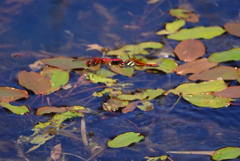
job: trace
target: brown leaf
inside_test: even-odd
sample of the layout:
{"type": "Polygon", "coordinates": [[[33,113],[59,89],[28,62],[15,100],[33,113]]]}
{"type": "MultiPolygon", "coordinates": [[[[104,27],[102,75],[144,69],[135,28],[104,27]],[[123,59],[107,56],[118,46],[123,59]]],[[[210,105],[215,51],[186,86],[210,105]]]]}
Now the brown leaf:
{"type": "Polygon", "coordinates": [[[138,104],[139,103],[143,101],[134,101],[128,104],[130,105],[122,109],[122,113],[124,113],[124,114],[135,110],[138,104]]]}
{"type": "Polygon", "coordinates": [[[199,73],[203,71],[207,70],[213,67],[217,66],[218,63],[209,62],[207,58],[203,58],[190,62],[184,64],[176,67],[174,70],[176,73],[180,75],[184,75],[192,73],[199,73]]]}
{"type": "Polygon", "coordinates": [[[51,85],[49,79],[46,78],[38,73],[31,71],[32,72],[21,71],[18,75],[18,80],[20,85],[24,86],[26,88],[31,90],[36,94],[44,94],[48,93],[48,91],[51,87],[51,85]]]}
{"type": "Polygon", "coordinates": [[[235,98],[239,98],[240,96],[240,86],[231,86],[233,87],[228,87],[225,89],[221,91],[213,93],[212,95],[222,97],[235,98]]]}
{"type": "Polygon", "coordinates": [[[234,80],[239,78],[239,75],[237,69],[233,68],[234,67],[222,66],[218,66],[220,67],[216,67],[210,70],[208,70],[198,74],[194,74],[189,77],[189,80],[194,80],[192,81],[199,80],[215,80],[219,78],[221,78],[225,80],[234,80]]]}
{"type": "Polygon", "coordinates": [[[61,154],[62,154],[62,150],[61,143],[60,143],[55,146],[54,147],[52,151],[51,152],[51,158],[55,161],[60,158],[61,154]]]}
{"type": "Polygon", "coordinates": [[[177,45],[174,51],[180,60],[182,60],[186,62],[189,62],[194,60],[204,55],[205,53],[205,47],[201,41],[193,39],[187,39],[189,40],[184,40],[177,45]]]}
{"type": "Polygon", "coordinates": [[[25,97],[23,98],[28,98],[28,94],[27,91],[18,89],[11,87],[0,87],[0,101],[9,102],[11,102],[19,99],[25,97]]]}
{"type": "Polygon", "coordinates": [[[228,32],[233,35],[236,36],[240,37],[240,23],[226,23],[224,26],[224,27],[227,31],[228,32]]]}
{"type": "Polygon", "coordinates": [[[186,19],[187,21],[192,22],[199,22],[199,18],[197,14],[193,13],[189,13],[187,18],[186,19]]]}
{"type": "Polygon", "coordinates": [[[125,107],[130,103],[127,101],[119,100],[114,98],[110,98],[107,102],[102,104],[103,109],[109,111],[114,111],[119,110],[117,109],[121,107],[125,107]]]}

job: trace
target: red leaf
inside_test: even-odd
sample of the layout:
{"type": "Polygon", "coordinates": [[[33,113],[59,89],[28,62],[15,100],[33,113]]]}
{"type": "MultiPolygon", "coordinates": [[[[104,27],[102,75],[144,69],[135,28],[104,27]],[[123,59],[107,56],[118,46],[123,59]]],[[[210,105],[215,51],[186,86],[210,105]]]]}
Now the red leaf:
{"type": "Polygon", "coordinates": [[[31,90],[36,94],[43,94],[47,93],[51,86],[49,79],[46,78],[38,73],[31,71],[32,72],[21,71],[18,75],[18,80],[20,85],[24,86],[26,88],[31,90]]]}
{"type": "Polygon", "coordinates": [[[24,97],[27,98],[28,98],[28,94],[27,91],[18,89],[11,87],[0,87],[0,101],[9,102],[11,102],[19,99],[24,97]]]}
{"type": "Polygon", "coordinates": [[[220,67],[216,67],[210,70],[208,70],[198,74],[194,74],[189,77],[189,80],[194,80],[192,81],[199,80],[215,80],[219,78],[221,78],[225,80],[234,80],[239,78],[239,75],[237,69],[233,68],[234,67],[222,66],[218,66],[220,67]]]}
{"type": "Polygon", "coordinates": [[[212,95],[222,97],[235,98],[239,98],[240,96],[240,86],[231,86],[233,87],[228,87],[225,89],[221,91],[213,93],[212,95]]]}
{"type": "Polygon", "coordinates": [[[240,37],[240,23],[226,23],[224,26],[224,27],[227,31],[228,32],[233,35],[240,37]]]}
{"type": "Polygon", "coordinates": [[[217,65],[218,63],[209,62],[207,58],[201,58],[203,59],[199,59],[195,61],[186,63],[182,65],[178,66],[174,69],[175,72],[180,75],[184,75],[192,73],[199,73],[203,71],[207,70],[217,65]]]}
{"type": "Polygon", "coordinates": [[[189,40],[184,40],[177,45],[174,51],[180,60],[182,60],[186,62],[189,62],[194,60],[204,55],[205,53],[205,47],[201,41],[193,39],[187,39],[189,40]]]}

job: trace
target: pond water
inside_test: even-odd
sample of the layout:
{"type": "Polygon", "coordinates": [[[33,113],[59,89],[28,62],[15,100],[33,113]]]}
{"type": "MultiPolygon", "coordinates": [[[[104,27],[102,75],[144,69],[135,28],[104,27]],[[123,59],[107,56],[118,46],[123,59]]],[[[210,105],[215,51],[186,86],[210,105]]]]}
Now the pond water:
{"type": "MultiPolygon", "coordinates": [[[[109,99],[107,96],[101,97],[91,97],[92,93],[104,89],[101,84],[87,83],[76,87],[70,96],[63,98],[59,97],[65,95],[70,91],[62,90],[46,96],[37,96],[29,90],[30,99],[22,99],[15,102],[16,105],[26,104],[30,110],[29,115],[16,115],[1,107],[0,114],[0,160],[50,160],[51,149],[60,142],[65,156],[60,159],[72,161],[83,160],[76,156],[92,160],[143,160],[147,156],[155,157],[165,155],[167,151],[213,151],[228,146],[239,146],[240,139],[239,116],[239,99],[236,100],[236,105],[218,109],[196,107],[183,99],[179,100],[175,107],[168,111],[179,98],[175,95],[162,96],[153,100],[154,109],[146,112],[137,109],[124,115],[121,111],[113,112],[103,112],[101,104],[109,99]],[[36,123],[50,120],[53,115],[36,116],[34,114],[39,107],[48,105],[48,99],[54,107],[80,105],[90,108],[93,112],[85,115],[87,133],[93,133],[93,135],[87,135],[91,142],[99,146],[96,150],[97,154],[91,153],[90,148],[86,147],[81,139],[80,126],[81,119],[79,118],[64,122],[65,125],[74,124],[59,133],[68,133],[69,138],[63,135],[57,135],[35,150],[25,154],[27,150],[34,145],[25,143],[21,146],[15,146],[20,135],[29,136],[33,133],[32,129],[36,123]],[[109,148],[106,141],[112,139],[118,135],[127,131],[139,132],[145,136],[144,140],[124,148],[109,148]],[[74,133],[73,126],[77,129],[74,133]]],[[[197,0],[193,1],[181,0],[161,0],[154,4],[149,4],[144,0],[124,0],[120,1],[100,0],[57,0],[47,1],[25,0],[2,0],[0,12],[0,56],[1,60],[0,69],[1,76],[0,81],[0,86],[8,86],[25,89],[18,84],[17,76],[20,71],[25,70],[30,71],[29,65],[42,58],[54,57],[59,55],[76,58],[97,56],[102,57],[101,53],[95,50],[86,51],[88,44],[96,44],[113,49],[120,47],[126,44],[133,44],[148,41],[162,42],[170,51],[180,42],[166,39],[166,36],[159,36],[154,33],[164,27],[164,23],[175,21],[174,17],[170,16],[169,9],[185,6],[199,15],[200,21],[196,23],[188,23],[183,27],[188,28],[198,26],[223,26],[228,22],[235,22],[240,20],[240,1],[234,0],[197,0]]],[[[112,77],[122,83],[134,83],[129,90],[152,88],[160,88],[167,90],[177,87],[180,83],[189,82],[186,76],[179,76],[173,73],[171,74],[137,71],[135,75],[130,78],[119,75],[112,77]]],[[[234,46],[239,46],[240,42],[239,38],[225,34],[220,37],[208,40],[201,40],[206,47],[206,58],[212,53],[230,49],[234,46]]],[[[190,155],[168,154],[173,161],[212,160],[206,155],[190,155]]],[[[79,76],[76,72],[71,72],[69,83],[73,85],[78,82],[79,76]]],[[[228,66],[239,66],[239,62],[233,62],[228,66]]],[[[229,80],[230,85],[238,83],[229,80]]]]}

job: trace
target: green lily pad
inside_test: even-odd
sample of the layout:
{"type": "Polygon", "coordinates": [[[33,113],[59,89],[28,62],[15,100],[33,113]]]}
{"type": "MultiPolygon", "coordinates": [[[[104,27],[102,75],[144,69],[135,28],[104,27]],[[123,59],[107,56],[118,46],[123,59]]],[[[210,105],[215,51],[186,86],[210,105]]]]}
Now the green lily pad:
{"type": "Polygon", "coordinates": [[[172,16],[179,18],[188,18],[188,14],[185,14],[189,12],[188,10],[182,9],[172,9],[169,11],[172,16]]]}
{"type": "Polygon", "coordinates": [[[5,102],[0,102],[0,105],[5,108],[6,108],[12,112],[18,115],[22,115],[28,112],[29,112],[29,111],[26,105],[19,106],[15,106],[5,102]]]}
{"type": "Polygon", "coordinates": [[[117,65],[113,65],[109,67],[111,68],[110,69],[115,72],[122,75],[129,77],[132,77],[134,73],[134,68],[123,68],[117,65]]]}
{"type": "MultiPolygon", "coordinates": [[[[96,72],[96,74],[104,77],[112,77],[116,75],[117,74],[107,69],[104,69],[102,68],[96,72]]],[[[111,67],[111,66],[110,65],[110,67],[111,67]]]]}
{"type": "Polygon", "coordinates": [[[211,159],[213,160],[220,161],[220,160],[233,159],[238,158],[240,155],[240,148],[238,147],[224,147],[226,148],[222,148],[218,150],[216,150],[211,159]]]}
{"type": "Polygon", "coordinates": [[[219,52],[212,53],[209,58],[209,61],[212,62],[216,62],[220,63],[218,62],[234,61],[239,61],[240,59],[240,48],[234,48],[227,51],[219,52]]]}
{"type": "Polygon", "coordinates": [[[128,94],[124,94],[117,96],[118,99],[125,100],[138,100],[136,99],[143,100],[149,100],[149,101],[157,97],[158,96],[159,96],[165,92],[163,89],[155,89],[157,90],[151,89],[147,89],[147,90],[141,93],[136,93],[133,95],[128,94]]]}
{"type": "Polygon", "coordinates": [[[58,90],[63,86],[69,81],[69,71],[65,71],[58,68],[48,67],[44,67],[40,74],[50,79],[51,87],[51,89],[49,89],[49,93],[52,93],[58,90]]]}
{"type": "Polygon", "coordinates": [[[167,93],[167,94],[171,92],[171,93],[179,95],[180,94],[184,94],[182,95],[189,94],[199,94],[209,92],[214,92],[224,90],[226,87],[227,89],[227,84],[222,80],[215,80],[206,82],[198,83],[185,83],[178,86],[177,88],[169,90],[167,93]]]}
{"type": "Polygon", "coordinates": [[[11,102],[17,100],[21,98],[28,98],[28,92],[24,90],[16,89],[18,88],[8,87],[0,87],[0,101],[9,102],[11,102]]]}
{"type": "Polygon", "coordinates": [[[150,63],[152,62],[159,65],[158,67],[146,67],[148,66],[142,67],[134,67],[138,70],[144,70],[151,69],[158,70],[162,71],[166,73],[172,73],[177,66],[178,65],[175,61],[171,59],[159,58],[160,59],[155,59],[151,60],[143,59],[145,62],[150,63]]]}
{"type": "Polygon", "coordinates": [[[111,85],[113,83],[117,83],[117,80],[115,79],[107,78],[96,74],[90,73],[88,73],[86,76],[88,77],[86,78],[90,80],[94,83],[104,83],[108,85],[111,85]]]}
{"type": "Polygon", "coordinates": [[[166,30],[162,30],[155,33],[158,35],[161,35],[170,34],[175,32],[185,25],[185,20],[177,20],[175,21],[170,23],[166,23],[166,28],[165,26],[166,30]]]}
{"type": "Polygon", "coordinates": [[[196,106],[202,107],[219,108],[226,107],[230,105],[230,102],[234,100],[235,99],[222,97],[217,97],[212,95],[202,94],[196,94],[192,95],[188,94],[184,94],[183,97],[183,98],[196,106]]]}
{"type": "Polygon", "coordinates": [[[153,42],[143,42],[141,43],[140,43],[136,45],[126,45],[119,49],[110,51],[106,54],[109,55],[113,55],[124,56],[128,55],[126,53],[127,50],[127,53],[131,56],[137,54],[147,55],[150,53],[143,49],[151,48],[152,49],[160,49],[164,47],[161,43],[153,42]]]}
{"type": "Polygon", "coordinates": [[[158,160],[162,161],[166,161],[169,156],[170,155],[161,155],[163,156],[155,157],[143,157],[147,159],[147,161],[160,161],[158,160]]]}
{"type": "Polygon", "coordinates": [[[49,79],[47,78],[46,78],[38,73],[32,71],[30,72],[22,71],[18,74],[18,78],[19,84],[26,88],[31,90],[32,91],[36,94],[47,94],[48,92],[51,88],[51,84],[49,79]]]}
{"type": "Polygon", "coordinates": [[[154,106],[151,102],[147,101],[141,101],[140,103],[143,105],[137,105],[137,107],[143,111],[150,111],[154,109],[154,106]]]}
{"type": "Polygon", "coordinates": [[[198,39],[202,38],[207,39],[211,39],[217,36],[221,35],[225,32],[226,32],[223,28],[216,26],[206,27],[200,26],[198,27],[197,27],[189,29],[183,29],[176,33],[171,34],[167,36],[168,39],[172,39],[182,41],[180,40],[194,39],[198,39]]]}
{"type": "Polygon", "coordinates": [[[143,139],[145,137],[139,133],[131,132],[127,132],[122,134],[121,134],[116,137],[112,140],[108,141],[108,146],[112,148],[119,148],[128,146],[133,143],[137,143],[143,139]]]}

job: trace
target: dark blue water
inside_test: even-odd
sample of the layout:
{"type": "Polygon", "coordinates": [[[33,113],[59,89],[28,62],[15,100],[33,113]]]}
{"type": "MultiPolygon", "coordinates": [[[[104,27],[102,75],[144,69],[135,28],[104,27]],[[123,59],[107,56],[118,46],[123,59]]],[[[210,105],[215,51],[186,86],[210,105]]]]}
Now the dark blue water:
{"type": "MultiPolygon", "coordinates": [[[[163,42],[161,37],[154,34],[157,30],[164,29],[164,23],[176,20],[169,15],[168,11],[181,5],[187,6],[200,16],[199,23],[187,23],[185,28],[197,26],[223,26],[228,22],[236,22],[239,18],[240,1],[232,0],[197,0],[190,3],[184,3],[180,0],[164,0],[152,5],[147,5],[146,1],[128,0],[117,1],[103,0],[84,0],[80,1],[76,0],[28,1],[21,0],[17,1],[3,0],[0,4],[0,62],[0,86],[11,86],[22,89],[17,80],[17,74],[22,70],[30,70],[28,65],[39,59],[61,55],[72,57],[83,57],[102,56],[96,51],[86,51],[86,44],[97,44],[114,49],[125,44],[132,44],[147,41],[163,42]],[[128,28],[124,25],[138,26],[137,30],[128,28]],[[15,53],[19,54],[17,58],[11,55],[15,53]],[[148,33],[146,37],[142,35],[148,33]]],[[[124,115],[120,111],[115,113],[105,112],[97,115],[89,114],[85,115],[87,132],[93,132],[94,136],[87,136],[103,150],[94,158],[98,160],[145,160],[144,157],[149,156],[155,157],[165,155],[167,151],[213,151],[226,146],[239,146],[239,104],[216,110],[209,108],[199,108],[182,99],[178,103],[170,112],[166,114],[169,108],[177,101],[178,97],[170,94],[169,96],[162,96],[152,101],[155,107],[153,111],[144,112],[137,109],[124,115]],[[116,136],[127,131],[141,132],[146,138],[139,143],[125,148],[111,149],[106,146],[106,141],[112,139],[116,136]]],[[[34,94],[30,92],[30,98],[26,100],[20,100],[15,103],[19,105],[27,104],[31,111],[29,115],[17,116],[2,108],[0,110],[0,158],[16,160],[21,158],[16,153],[22,150],[24,154],[33,145],[25,144],[17,150],[15,143],[20,135],[28,136],[32,134],[31,128],[38,122],[47,121],[52,116],[35,116],[34,113],[39,107],[47,105],[47,97],[57,106],[63,106],[82,105],[92,109],[96,113],[102,111],[101,103],[105,102],[109,99],[107,96],[99,98],[89,97],[92,93],[104,89],[100,87],[83,93],[78,92],[89,88],[101,86],[103,84],[86,84],[75,89],[70,97],[60,99],[59,95],[65,95],[68,91],[61,90],[48,96],[36,98],[34,94]]],[[[63,152],[80,156],[86,159],[91,157],[90,149],[85,147],[81,140],[80,127],[80,118],[71,121],[75,121],[74,127],[78,128],[77,135],[79,140],[59,135],[48,141],[38,149],[25,155],[30,160],[46,160],[50,155],[51,148],[57,144],[62,143],[63,152]]],[[[150,73],[138,70],[132,78],[117,75],[113,77],[124,83],[134,83],[130,90],[149,88],[162,88],[166,90],[174,88],[180,84],[188,81],[187,77],[174,74],[150,73]]],[[[206,53],[207,58],[213,52],[223,51],[240,45],[239,38],[227,34],[210,40],[201,40],[207,48],[206,53]]],[[[183,155],[171,154],[170,158],[176,161],[210,160],[210,156],[198,155],[183,155]]],[[[75,84],[80,76],[72,71],[70,83],[75,84]]],[[[65,158],[72,161],[81,160],[75,156],[66,154],[65,158]]],[[[171,40],[166,40],[173,49],[178,42],[171,40]]],[[[234,66],[239,65],[239,62],[235,62],[234,66]]],[[[67,120],[66,125],[72,122],[67,120]]],[[[72,127],[65,129],[70,131],[72,127]]]]}

